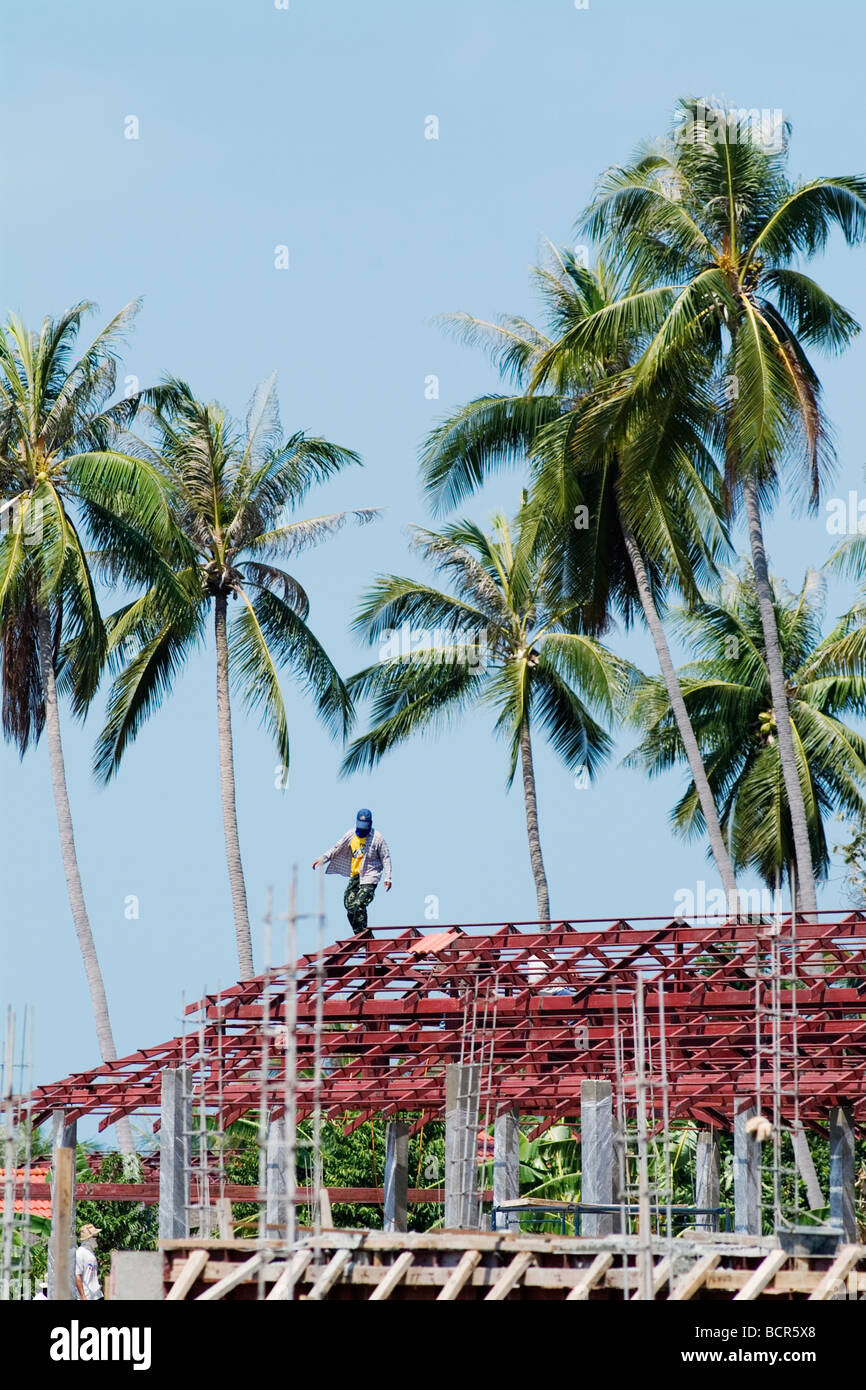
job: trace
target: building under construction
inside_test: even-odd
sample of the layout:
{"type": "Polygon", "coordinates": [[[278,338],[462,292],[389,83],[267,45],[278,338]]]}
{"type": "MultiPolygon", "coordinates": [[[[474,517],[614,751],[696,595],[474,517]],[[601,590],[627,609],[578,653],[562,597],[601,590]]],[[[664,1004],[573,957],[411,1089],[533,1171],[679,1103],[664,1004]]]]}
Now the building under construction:
{"type": "MultiPolygon", "coordinates": [[[[281,965],[186,1007],[182,1033],[112,1063],[13,1095],[6,1066],[7,1130],[53,1122],[52,1203],[53,1297],[71,1297],[65,1257],[74,1235],[76,1123],[94,1115],[103,1129],[127,1117],[150,1117],[159,1138],[159,1163],[136,1182],[85,1194],[159,1203],[159,1250],[116,1255],[108,1294],[114,1298],[407,1299],[823,1299],[866,1295],[866,1254],[856,1216],[855,1132],[866,1108],[866,919],[860,912],[802,920],[688,922],[655,919],[499,924],[374,931],[326,946],[320,917],[318,950],[296,959],[296,921],[289,912],[281,965]],[[321,1126],[328,1119],[356,1129],[374,1116],[388,1124],[382,1189],[328,1189],[321,1179],[321,1126]],[[570,1125],[580,1141],[580,1200],[521,1199],[519,1145],[558,1122],[570,1125]],[[258,1120],[261,1161],[257,1188],[229,1183],[218,1138],[240,1116],[258,1120]],[[409,1187],[408,1138],[432,1120],[445,1120],[445,1165],[440,1190],[409,1187]],[[687,1120],[697,1127],[691,1202],[674,1202],[670,1145],[687,1120]],[[384,1230],[333,1229],[329,1211],[335,1201],[381,1202],[384,1230]],[[407,1233],[408,1206],[423,1199],[443,1204],[437,1230],[407,1233]],[[257,1235],[237,1240],[232,1227],[232,1201],[260,1203],[257,1235]],[[312,1160],[308,1181],[298,1184],[298,1125],[311,1120],[312,1160]],[[723,1196],[719,1139],[733,1134],[733,1191],[723,1196]],[[814,1169],[814,1135],[829,1149],[829,1191],[814,1169]],[[560,1225],[556,1233],[531,1229],[540,1214],[560,1225]]],[[[48,1190],[29,1173],[16,1175],[7,1147],[3,1237],[48,1190]]],[[[13,1263],[4,1257],[6,1297],[13,1263]]]]}

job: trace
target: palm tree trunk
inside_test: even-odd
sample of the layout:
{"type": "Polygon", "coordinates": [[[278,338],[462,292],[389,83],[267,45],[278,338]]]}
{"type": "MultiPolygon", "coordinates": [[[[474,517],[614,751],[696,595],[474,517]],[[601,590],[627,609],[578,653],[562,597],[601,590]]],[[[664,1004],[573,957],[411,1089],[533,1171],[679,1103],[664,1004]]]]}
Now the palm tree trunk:
{"type": "Polygon", "coordinates": [[[521,762],[527,831],[531,864],[536,887],[538,918],[549,929],[550,913],[548,886],[543,861],[539,832],[535,778],[528,716],[524,716],[520,731],[521,762]]]}
{"type": "Polygon", "coordinates": [[[797,874],[797,894],[799,908],[803,915],[814,917],[817,911],[816,893],[804,798],[798,774],[782,660],[765,549],[757,486],[753,474],[743,476],[743,489],[751,552],[779,747],[779,752],[793,833],[797,874]]]}
{"type": "Polygon", "coordinates": [[[739,916],[736,878],[724,838],[699,746],[689,717],[664,630],[653,596],[646,567],[638,543],[629,523],[620,510],[620,525],[633,571],[643,612],[655,646],[660,669],[697,793],[716,867],[722,882],[730,915],[739,916]]]}
{"type": "Polygon", "coordinates": [[[791,910],[793,915],[796,907],[797,895],[797,876],[796,867],[793,861],[788,861],[787,866],[787,877],[791,910]]]}
{"type": "Polygon", "coordinates": [[[227,594],[220,590],[215,597],[215,631],[217,662],[217,710],[221,793],[227,861],[233,906],[240,978],[249,979],[254,974],[250,926],[244,878],[238,834],[228,669],[228,651],[226,631],[227,594]]]}
{"type": "MultiPolygon", "coordinates": [[[[77,857],[64,763],[54,662],[54,647],[50,614],[47,606],[42,602],[38,607],[37,628],[38,651],[45,712],[45,735],[48,746],[53,792],[61,852],[71,911],[87,978],[100,1053],[103,1063],[114,1062],[117,1058],[103,980],[85,902],[77,857]]],[[[125,1117],[116,1123],[119,1150],[127,1157],[134,1155],[135,1149],[129,1119],[125,1117]]]]}

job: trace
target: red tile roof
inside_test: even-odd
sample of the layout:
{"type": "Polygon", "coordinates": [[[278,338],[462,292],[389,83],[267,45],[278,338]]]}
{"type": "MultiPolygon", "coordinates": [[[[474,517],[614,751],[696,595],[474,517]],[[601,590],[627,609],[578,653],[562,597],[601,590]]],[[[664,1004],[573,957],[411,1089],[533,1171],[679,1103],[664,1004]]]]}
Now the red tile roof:
{"type": "Polygon", "coordinates": [[[440,951],[453,941],[457,939],[460,933],[456,932],[445,931],[440,933],[430,934],[411,943],[408,948],[410,952],[420,954],[436,953],[440,951]]]}
{"type": "MultiPolygon", "coordinates": [[[[31,1200],[29,1204],[29,1214],[36,1216],[50,1218],[51,1214],[51,1200],[31,1200]]],[[[35,1183],[48,1183],[50,1168],[46,1167],[30,1167],[30,1182],[35,1183]]],[[[0,1169],[0,1213],[4,1204],[3,1200],[5,1177],[5,1170],[0,1169]]],[[[16,1180],[19,1191],[25,1180],[27,1169],[19,1168],[16,1174],[16,1180]]],[[[14,1208],[15,1212],[23,1212],[24,1208],[23,1196],[15,1199],[14,1208]]]]}

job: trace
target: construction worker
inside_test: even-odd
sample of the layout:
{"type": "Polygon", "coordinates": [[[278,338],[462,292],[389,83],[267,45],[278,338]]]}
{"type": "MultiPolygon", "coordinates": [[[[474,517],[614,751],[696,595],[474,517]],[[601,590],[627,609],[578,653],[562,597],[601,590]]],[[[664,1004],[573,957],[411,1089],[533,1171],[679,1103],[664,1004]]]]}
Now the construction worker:
{"type": "Polygon", "coordinates": [[[97,1261],[94,1249],[100,1230],[94,1224],[86,1224],[80,1229],[79,1242],[75,1257],[75,1285],[79,1299],[86,1301],[102,1300],[103,1296],[99,1283],[97,1261]]]}
{"type": "Polygon", "coordinates": [[[391,887],[391,861],[388,847],[381,833],[373,829],[371,810],[362,807],[357,813],[354,831],[348,830],[335,845],[312,863],[315,870],[323,862],[326,866],[326,873],[335,873],[350,878],[344,896],[344,905],[353,933],[359,934],[367,930],[367,907],[372,900],[379,882],[383,875],[386,893],[391,887]]]}

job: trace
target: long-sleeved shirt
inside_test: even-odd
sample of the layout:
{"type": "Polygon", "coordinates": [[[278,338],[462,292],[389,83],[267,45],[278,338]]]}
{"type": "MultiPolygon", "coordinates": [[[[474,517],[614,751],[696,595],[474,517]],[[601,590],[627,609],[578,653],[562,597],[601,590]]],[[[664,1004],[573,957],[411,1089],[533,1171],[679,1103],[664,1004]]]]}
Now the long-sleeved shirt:
{"type": "MultiPolygon", "coordinates": [[[[377,884],[383,875],[386,882],[391,882],[392,868],[388,846],[380,832],[374,829],[368,836],[359,877],[362,884],[377,884]]],[[[334,873],[347,877],[351,877],[352,848],[350,843],[355,832],[353,828],[347,832],[322,857],[326,864],[326,873],[334,873]]]]}

